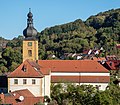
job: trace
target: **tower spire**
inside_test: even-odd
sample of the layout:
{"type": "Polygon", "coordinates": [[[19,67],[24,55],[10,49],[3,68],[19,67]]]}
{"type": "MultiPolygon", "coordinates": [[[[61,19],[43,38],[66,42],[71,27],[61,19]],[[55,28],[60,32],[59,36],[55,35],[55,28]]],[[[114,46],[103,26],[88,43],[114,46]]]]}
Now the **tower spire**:
{"type": "Polygon", "coordinates": [[[37,34],[37,30],[34,28],[33,23],[33,17],[32,19],[33,15],[31,11],[31,8],[29,8],[29,13],[27,15],[28,19],[27,20],[27,27],[23,32],[24,37],[25,35],[25,39],[35,39],[37,34]]]}
{"type": "Polygon", "coordinates": [[[27,27],[24,29],[23,34],[25,37],[25,39],[23,41],[23,61],[25,61],[27,59],[34,60],[38,60],[38,42],[36,34],[37,36],[37,30],[34,28],[33,23],[33,15],[31,11],[31,8],[29,8],[29,11],[27,15],[27,27]]]}
{"type": "Polygon", "coordinates": [[[31,8],[29,8],[29,12],[31,12],[31,8]]]}

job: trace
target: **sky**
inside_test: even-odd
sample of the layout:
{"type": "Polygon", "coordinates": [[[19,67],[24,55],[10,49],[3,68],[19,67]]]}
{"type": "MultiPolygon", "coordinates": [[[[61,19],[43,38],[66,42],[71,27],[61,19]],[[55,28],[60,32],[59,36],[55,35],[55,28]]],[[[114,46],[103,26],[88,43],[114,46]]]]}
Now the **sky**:
{"type": "Polygon", "coordinates": [[[40,32],[46,28],[51,27],[57,25],[64,24],[66,23],[75,21],[77,19],[81,19],[84,21],[89,17],[92,15],[95,15],[101,12],[107,11],[108,10],[120,8],[120,0],[0,0],[0,37],[2,37],[8,39],[13,39],[14,37],[18,37],[19,35],[23,35],[23,30],[26,28],[27,24],[27,15],[29,11],[29,8],[31,8],[31,12],[33,13],[33,17],[34,27],[38,30],[36,31],[40,32]]]}

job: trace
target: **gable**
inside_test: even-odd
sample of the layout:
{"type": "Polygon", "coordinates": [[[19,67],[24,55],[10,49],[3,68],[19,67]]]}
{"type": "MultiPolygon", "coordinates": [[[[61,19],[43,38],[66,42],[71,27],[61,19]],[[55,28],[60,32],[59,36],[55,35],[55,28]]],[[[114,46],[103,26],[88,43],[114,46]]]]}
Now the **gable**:
{"type": "Polygon", "coordinates": [[[32,61],[27,60],[25,61],[16,69],[11,73],[7,76],[12,78],[13,77],[19,77],[17,78],[22,77],[27,77],[25,78],[30,77],[38,77],[42,78],[43,76],[44,75],[40,72],[39,68],[34,65],[31,64],[35,64],[31,62],[34,62],[32,61]]]}

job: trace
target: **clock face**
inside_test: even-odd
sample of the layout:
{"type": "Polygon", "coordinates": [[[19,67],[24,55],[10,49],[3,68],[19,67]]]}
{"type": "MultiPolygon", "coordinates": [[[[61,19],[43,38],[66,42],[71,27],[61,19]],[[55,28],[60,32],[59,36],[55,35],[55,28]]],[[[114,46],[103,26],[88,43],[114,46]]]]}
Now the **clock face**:
{"type": "Polygon", "coordinates": [[[32,46],[32,42],[28,42],[28,46],[32,46]]]}

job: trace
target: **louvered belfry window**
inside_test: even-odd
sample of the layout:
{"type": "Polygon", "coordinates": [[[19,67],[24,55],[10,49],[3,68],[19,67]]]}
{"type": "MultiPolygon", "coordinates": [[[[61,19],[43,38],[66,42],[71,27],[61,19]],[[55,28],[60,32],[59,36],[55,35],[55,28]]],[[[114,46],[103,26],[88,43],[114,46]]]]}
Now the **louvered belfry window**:
{"type": "Polygon", "coordinates": [[[28,56],[31,57],[32,55],[32,50],[28,50],[28,56]]]}

